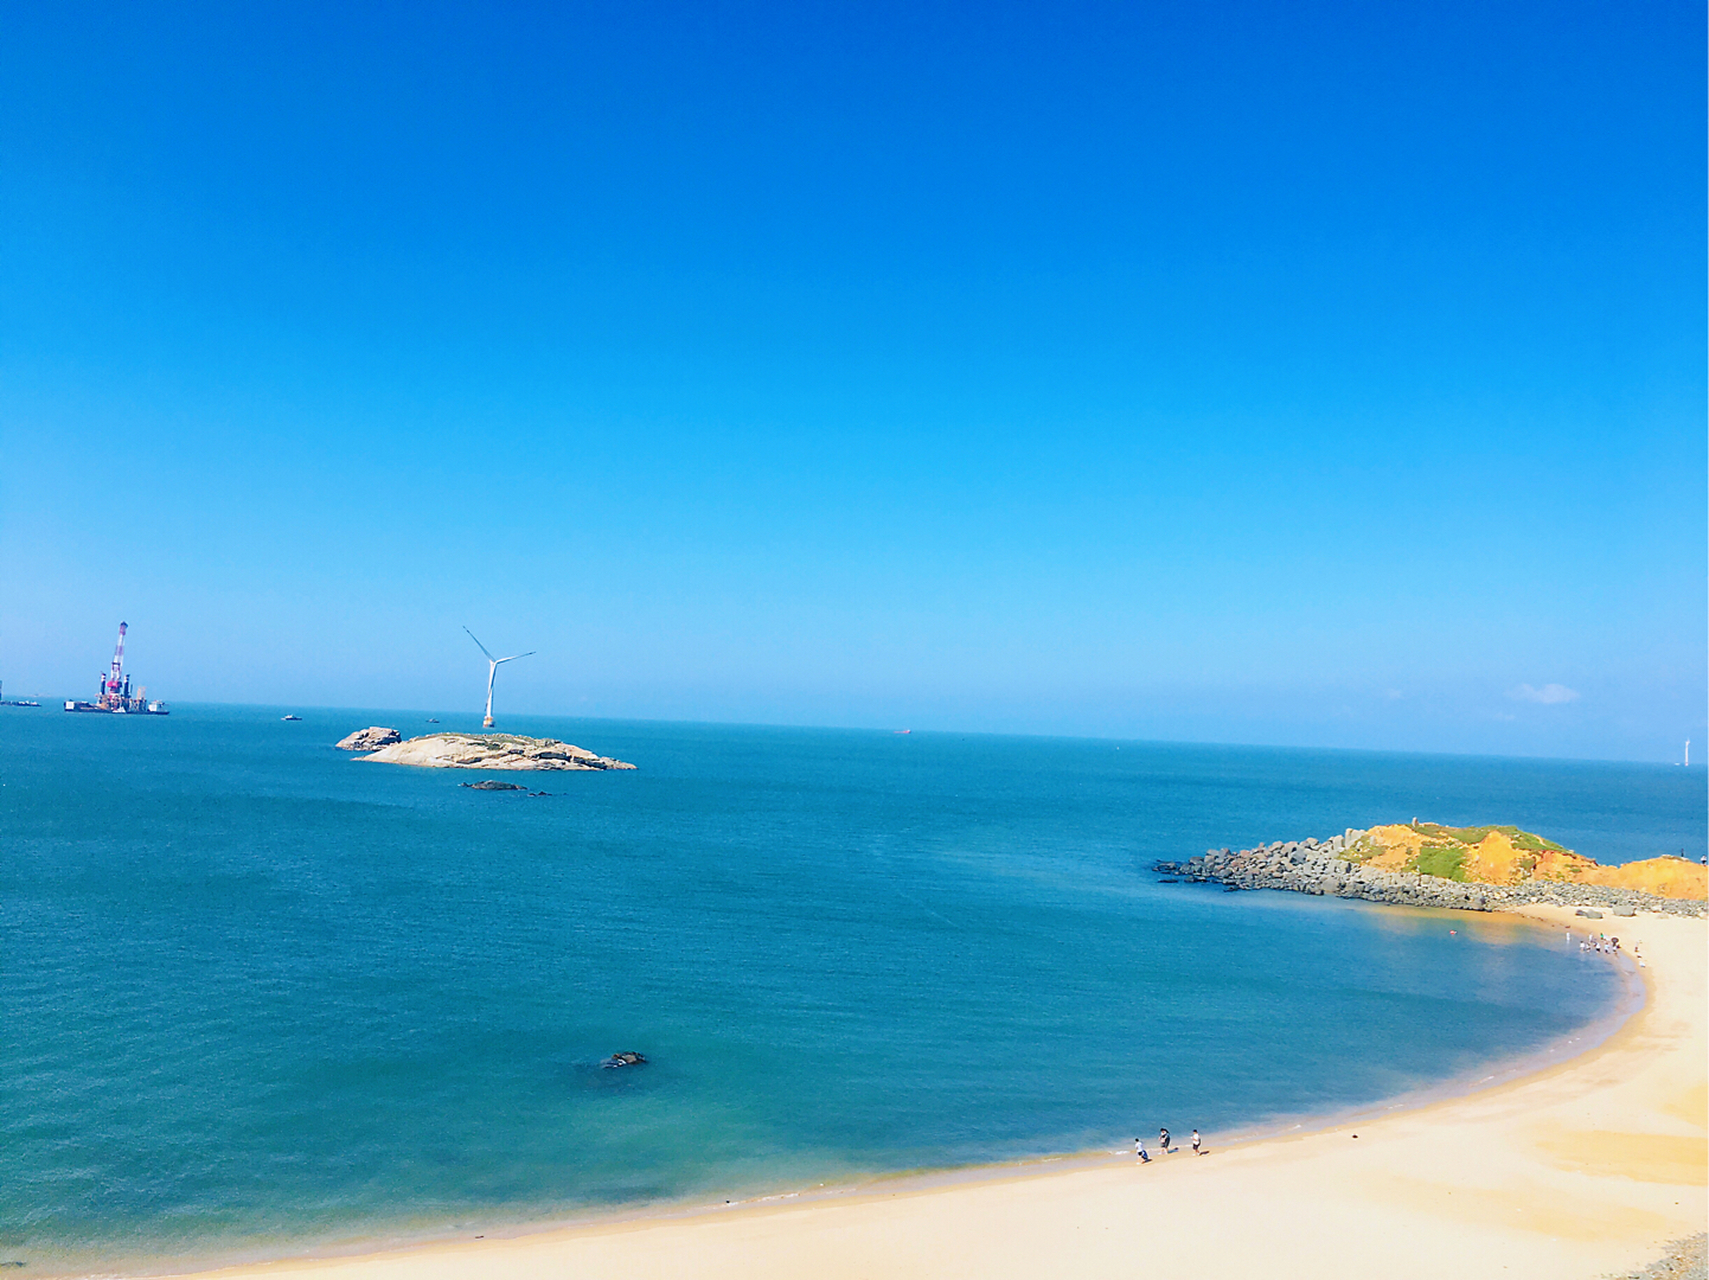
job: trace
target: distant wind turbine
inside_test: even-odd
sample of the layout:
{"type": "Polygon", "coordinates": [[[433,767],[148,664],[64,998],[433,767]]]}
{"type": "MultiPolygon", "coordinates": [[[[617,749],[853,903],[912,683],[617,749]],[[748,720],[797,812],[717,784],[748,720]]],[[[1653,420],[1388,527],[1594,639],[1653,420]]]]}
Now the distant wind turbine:
{"type": "Polygon", "coordinates": [[[494,724],[492,709],[493,690],[497,666],[523,657],[532,656],[537,650],[496,659],[465,625],[464,629],[489,661],[489,674],[485,712],[483,720],[483,728],[492,728],[494,724]]]}

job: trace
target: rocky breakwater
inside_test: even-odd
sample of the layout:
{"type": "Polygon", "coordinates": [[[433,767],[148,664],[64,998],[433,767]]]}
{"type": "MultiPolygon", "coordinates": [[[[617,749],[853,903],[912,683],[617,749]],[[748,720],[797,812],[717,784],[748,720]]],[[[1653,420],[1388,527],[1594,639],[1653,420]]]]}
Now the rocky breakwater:
{"type": "Polygon", "coordinates": [[[438,733],[394,742],[360,758],[365,761],[439,768],[499,770],[588,771],[593,770],[632,770],[635,766],[558,740],[497,733],[480,734],[438,733]]]}
{"type": "Polygon", "coordinates": [[[1701,917],[1705,914],[1704,867],[1676,858],[1661,858],[1609,868],[1514,827],[1452,828],[1417,822],[1365,830],[1349,829],[1326,840],[1281,841],[1240,850],[1212,850],[1183,862],[1158,862],[1154,869],[1165,875],[1238,889],[1267,888],[1401,905],[1491,911],[1529,903],[1547,903],[1624,916],[1642,910],[1701,917]]]}

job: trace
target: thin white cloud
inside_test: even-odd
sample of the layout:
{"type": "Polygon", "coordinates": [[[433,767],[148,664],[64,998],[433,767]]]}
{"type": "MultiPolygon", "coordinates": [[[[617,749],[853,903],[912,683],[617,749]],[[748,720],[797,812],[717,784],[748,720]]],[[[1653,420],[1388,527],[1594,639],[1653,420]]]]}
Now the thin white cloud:
{"type": "Polygon", "coordinates": [[[1550,705],[1571,702],[1579,699],[1580,695],[1578,691],[1557,683],[1550,683],[1538,688],[1528,684],[1522,684],[1509,691],[1508,697],[1518,700],[1550,705]]]}

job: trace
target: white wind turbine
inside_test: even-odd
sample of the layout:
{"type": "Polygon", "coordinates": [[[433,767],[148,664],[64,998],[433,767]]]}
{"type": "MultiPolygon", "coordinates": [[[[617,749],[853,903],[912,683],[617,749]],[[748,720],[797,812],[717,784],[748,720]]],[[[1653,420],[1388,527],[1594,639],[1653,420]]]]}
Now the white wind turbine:
{"type": "Polygon", "coordinates": [[[485,712],[483,720],[483,728],[492,728],[494,724],[492,709],[493,689],[497,666],[516,659],[533,655],[536,651],[496,659],[465,625],[464,629],[489,661],[489,674],[485,712]]]}

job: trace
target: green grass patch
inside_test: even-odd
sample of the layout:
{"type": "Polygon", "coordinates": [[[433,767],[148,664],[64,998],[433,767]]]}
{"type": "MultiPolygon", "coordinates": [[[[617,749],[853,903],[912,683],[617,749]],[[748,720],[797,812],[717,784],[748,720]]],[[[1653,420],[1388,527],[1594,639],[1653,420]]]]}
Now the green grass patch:
{"type": "Polygon", "coordinates": [[[1361,864],[1375,856],[1376,849],[1367,836],[1359,840],[1343,851],[1341,855],[1343,859],[1356,864],[1361,864]]]}
{"type": "Polygon", "coordinates": [[[1572,852],[1563,846],[1533,833],[1525,832],[1513,825],[1494,825],[1452,828],[1432,823],[1411,824],[1413,830],[1431,839],[1457,842],[1469,846],[1476,846],[1494,831],[1506,836],[1517,849],[1533,853],[1553,852],[1564,853],[1572,852]]]}
{"type": "Polygon", "coordinates": [[[1463,882],[1468,878],[1465,871],[1466,848],[1460,845],[1431,844],[1423,847],[1416,858],[1411,860],[1415,864],[1412,868],[1425,875],[1463,882]]]}

